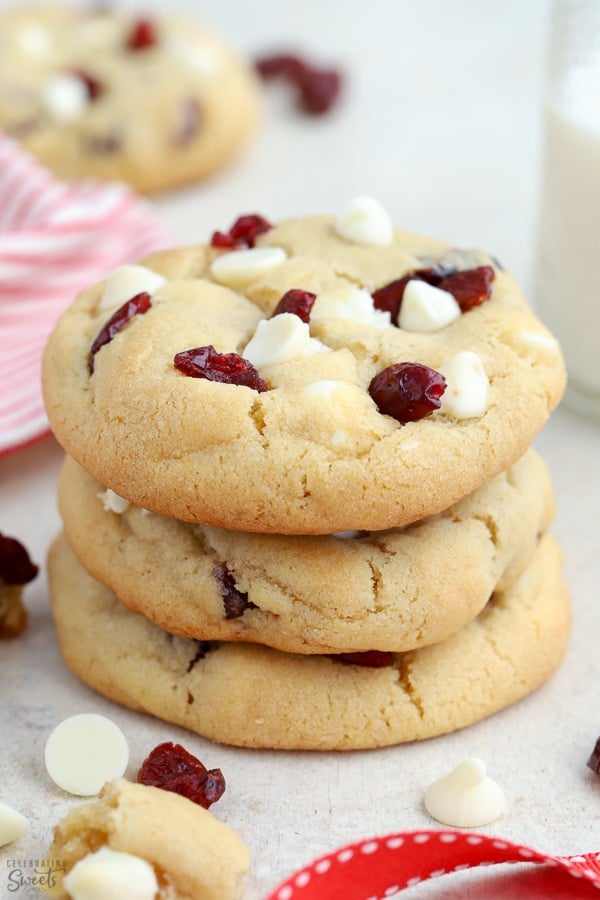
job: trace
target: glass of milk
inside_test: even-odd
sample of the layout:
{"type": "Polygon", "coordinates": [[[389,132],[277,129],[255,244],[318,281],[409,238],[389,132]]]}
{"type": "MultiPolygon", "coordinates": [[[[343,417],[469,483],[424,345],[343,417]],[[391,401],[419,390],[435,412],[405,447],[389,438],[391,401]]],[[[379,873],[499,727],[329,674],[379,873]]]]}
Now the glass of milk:
{"type": "Polygon", "coordinates": [[[540,316],[560,341],[566,358],[569,380],[565,402],[575,409],[600,421],[600,0],[553,0],[545,102],[545,136],[538,263],[537,306],[540,316]]]}

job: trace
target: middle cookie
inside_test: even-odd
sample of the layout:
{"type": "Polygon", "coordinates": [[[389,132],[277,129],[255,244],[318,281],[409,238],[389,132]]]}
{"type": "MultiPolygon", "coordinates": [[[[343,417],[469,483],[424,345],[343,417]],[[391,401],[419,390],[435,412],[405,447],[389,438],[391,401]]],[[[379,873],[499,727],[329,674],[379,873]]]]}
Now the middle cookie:
{"type": "Polygon", "coordinates": [[[105,489],[72,459],[67,458],[59,482],[59,505],[69,540],[82,565],[97,580],[113,591],[123,604],[173,634],[196,639],[255,642],[293,653],[338,653],[376,650],[401,652],[440,642],[477,616],[494,591],[507,589],[529,563],[539,536],[549,526],[555,507],[549,472],[540,457],[531,449],[519,462],[446,511],[401,529],[298,537],[244,533],[191,524],[140,509],[105,489]]]}

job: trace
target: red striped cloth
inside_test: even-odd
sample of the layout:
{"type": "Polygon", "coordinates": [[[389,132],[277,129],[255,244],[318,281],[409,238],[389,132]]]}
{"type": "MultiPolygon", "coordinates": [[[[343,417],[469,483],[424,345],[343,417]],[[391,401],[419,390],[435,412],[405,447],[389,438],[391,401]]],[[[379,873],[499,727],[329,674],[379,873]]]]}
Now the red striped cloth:
{"type": "Polygon", "coordinates": [[[171,245],[172,241],[159,224],[151,207],[124,185],[90,180],[69,183],[59,182],[15,142],[0,134],[0,455],[28,444],[47,433],[48,425],[43,406],[40,383],[41,358],[46,340],[58,316],[83,288],[123,265],[157,249],[171,245]]]}

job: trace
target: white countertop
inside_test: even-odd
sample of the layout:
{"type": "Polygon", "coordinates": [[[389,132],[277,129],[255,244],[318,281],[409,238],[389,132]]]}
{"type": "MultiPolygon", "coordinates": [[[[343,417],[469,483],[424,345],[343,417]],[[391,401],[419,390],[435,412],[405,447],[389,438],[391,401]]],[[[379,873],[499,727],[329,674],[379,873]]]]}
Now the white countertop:
{"type": "MultiPolygon", "coordinates": [[[[480,246],[497,256],[529,292],[533,292],[541,110],[542,61],[547,8],[543,0],[506,0],[501,4],[471,0],[400,0],[276,3],[272,0],[232,1],[210,11],[212,23],[248,54],[294,46],[322,63],[341,63],[348,75],[343,102],[335,113],[318,121],[296,115],[283,92],[269,89],[262,134],[236,165],[202,185],[157,199],[157,213],[178,241],[203,240],[243,212],[257,211],[273,219],[311,212],[335,211],[355,194],[368,193],[380,198],[401,228],[433,234],[463,246],[480,246]]],[[[84,687],[61,663],[49,614],[44,573],[25,590],[31,624],[20,638],[0,645],[0,796],[30,818],[31,828],[19,842],[0,851],[0,897],[4,898],[11,861],[44,857],[52,825],[79,800],[63,794],[47,778],[42,752],[49,732],[63,717],[83,711],[105,712],[123,728],[131,747],[131,777],[148,751],[163,739],[182,742],[209,767],[222,767],[229,787],[212,812],[236,830],[251,849],[253,863],[244,898],[258,900],[294,869],[341,844],[369,835],[434,826],[422,807],[423,792],[430,782],[466,756],[479,755],[508,795],[507,813],[482,831],[561,854],[600,850],[599,779],[584,765],[600,732],[598,689],[600,674],[598,590],[600,569],[597,534],[600,509],[600,428],[560,407],[536,442],[553,472],[558,502],[554,532],[565,547],[565,571],[574,603],[574,630],[567,659],[550,683],[515,706],[468,729],[423,743],[349,754],[245,751],[216,745],[167,724],[123,710],[84,687]]],[[[52,438],[0,460],[0,531],[20,537],[40,564],[59,525],[54,489],[62,453],[52,438]]],[[[513,879],[503,883],[481,872],[416,886],[409,897],[478,898],[526,896],[513,879]]],[[[557,886],[556,896],[585,896],[566,887],[557,886]]],[[[24,888],[14,894],[19,899],[39,895],[24,888]]]]}

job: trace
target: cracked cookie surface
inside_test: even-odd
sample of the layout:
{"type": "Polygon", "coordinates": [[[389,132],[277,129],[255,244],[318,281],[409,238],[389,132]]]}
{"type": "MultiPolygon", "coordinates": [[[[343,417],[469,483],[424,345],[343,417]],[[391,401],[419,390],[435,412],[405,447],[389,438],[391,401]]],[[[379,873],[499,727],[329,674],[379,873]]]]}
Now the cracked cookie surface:
{"type": "Polygon", "coordinates": [[[87,9],[59,4],[8,9],[0,14],[0,128],[23,144],[60,178],[98,177],[125,181],[146,194],[205,177],[225,163],[241,147],[257,124],[260,96],[253,71],[218,36],[194,22],[161,15],[147,20],[91,6],[87,9]]]}
{"type": "Polygon", "coordinates": [[[185,727],[215,741],[242,746],[284,749],[348,749],[371,748],[440,735],[470,725],[522,698],[542,684],[557,668],[566,650],[570,626],[570,603],[560,571],[562,555],[553,537],[543,536],[528,567],[507,591],[496,593],[477,618],[442,643],[394,656],[390,664],[377,669],[345,664],[328,657],[311,657],[289,654],[259,645],[220,643],[204,644],[174,636],[123,607],[111,592],[92,579],[78,563],[63,535],[52,546],[49,562],[52,605],[61,652],[66,663],[85,683],[119,703],[185,727]]]}
{"type": "Polygon", "coordinates": [[[335,653],[372,650],[405,651],[442,640],[479,614],[492,592],[506,589],[529,563],[540,534],[547,529],[553,514],[554,501],[548,470],[536,452],[530,450],[522,460],[443,513],[402,529],[335,536],[287,536],[250,534],[185,523],[121,503],[122,513],[105,508],[106,496],[102,486],[69,457],[66,461],[59,481],[59,504],[67,536],[81,563],[91,575],[113,591],[126,607],[144,615],[169,632],[202,640],[257,642],[293,653],[335,653]],[[222,584],[223,566],[231,577],[239,607],[233,610],[222,584]]]}
{"type": "Polygon", "coordinates": [[[44,390],[50,424],[65,449],[103,484],[142,507],[184,520],[242,531],[284,534],[326,534],[348,529],[379,530],[404,525],[447,508],[520,459],[562,395],[565,376],[559,345],[533,314],[513,280],[480,251],[456,251],[441,242],[396,231],[387,246],[361,246],[337,234],[333,217],[321,216],[281,223],[256,238],[255,246],[240,256],[205,245],[156,254],[143,264],[162,277],[147,312],[136,316],[95,354],[93,375],[88,366],[91,345],[116,307],[105,301],[113,296],[110,279],[85,291],[61,319],[49,342],[44,359],[44,390]],[[494,269],[491,297],[434,332],[411,332],[366,309],[375,290],[428,265],[472,266],[474,261],[494,269]],[[418,421],[402,422],[380,411],[368,390],[374,376],[395,363],[408,361],[441,370],[466,353],[485,402],[476,413],[440,408],[418,421]],[[253,355],[266,390],[185,375],[173,365],[176,354],[211,345],[221,354],[253,355]],[[270,317],[283,295],[294,289],[313,292],[318,296],[308,325],[295,326],[275,339],[270,317]],[[268,325],[271,342],[256,335],[268,325]],[[279,358],[280,339],[289,356],[279,358]]]}

